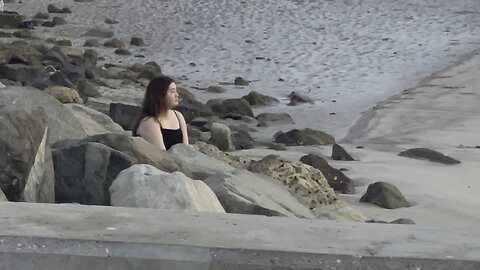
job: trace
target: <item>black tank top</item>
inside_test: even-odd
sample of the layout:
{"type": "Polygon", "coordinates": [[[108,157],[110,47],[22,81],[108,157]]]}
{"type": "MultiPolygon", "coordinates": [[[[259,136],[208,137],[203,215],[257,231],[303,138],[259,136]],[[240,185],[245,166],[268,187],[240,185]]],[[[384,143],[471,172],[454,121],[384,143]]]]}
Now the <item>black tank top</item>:
{"type": "MultiPolygon", "coordinates": [[[[159,122],[161,132],[163,137],[164,144],[167,150],[172,146],[178,143],[182,143],[183,141],[183,135],[182,131],[180,127],[178,129],[172,130],[174,129],[166,129],[162,128],[160,123],[159,122]]],[[[174,112],[176,116],[180,126],[180,122],[177,114],[174,110],[174,112]]]]}

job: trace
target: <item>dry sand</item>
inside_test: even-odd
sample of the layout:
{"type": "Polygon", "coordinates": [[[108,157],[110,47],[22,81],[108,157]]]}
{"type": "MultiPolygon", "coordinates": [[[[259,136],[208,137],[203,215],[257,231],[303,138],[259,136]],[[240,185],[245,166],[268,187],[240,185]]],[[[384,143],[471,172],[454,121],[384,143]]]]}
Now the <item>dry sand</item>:
{"type": "MultiPolygon", "coordinates": [[[[391,221],[398,218],[411,218],[418,224],[444,228],[459,227],[469,230],[477,229],[480,221],[480,147],[480,121],[480,55],[473,55],[458,65],[437,73],[418,87],[379,104],[365,115],[363,119],[355,126],[341,144],[360,160],[351,162],[328,160],[333,167],[349,169],[344,173],[355,181],[357,194],[352,195],[340,195],[342,199],[375,220],[391,221]],[[370,183],[384,181],[394,184],[399,188],[408,201],[412,203],[412,207],[392,210],[380,208],[374,205],[358,202],[370,183]],[[401,151],[415,147],[427,147],[441,152],[461,161],[460,165],[445,165],[423,160],[416,160],[398,156],[401,151]],[[358,149],[357,145],[365,148],[358,149]]],[[[331,154],[331,146],[317,146],[315,147],[291,147],[286,151],[260,150],[246,150],[237,152],[255,158],[259,158],[272,153],[279,154],[291,160],[297,160],[308,152],[327,156],[331,154]]]]}

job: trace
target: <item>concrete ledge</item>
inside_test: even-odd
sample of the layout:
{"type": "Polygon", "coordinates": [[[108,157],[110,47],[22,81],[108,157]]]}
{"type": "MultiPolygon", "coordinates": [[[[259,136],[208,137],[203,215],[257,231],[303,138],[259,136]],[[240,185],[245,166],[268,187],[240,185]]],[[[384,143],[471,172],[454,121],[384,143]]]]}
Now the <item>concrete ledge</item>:
{"type": "Polygon", "coordinates": [[[349,269],[376,269],[380,270],[399,269],[480,270],[480,235],[472,229],[444,231],[415,225],[363,224],[301,219],[223,214],[203,214],[192,212],[71,205],[61,205],[14,203],[0,203],[0,269],[188,269],[349,269]]]}

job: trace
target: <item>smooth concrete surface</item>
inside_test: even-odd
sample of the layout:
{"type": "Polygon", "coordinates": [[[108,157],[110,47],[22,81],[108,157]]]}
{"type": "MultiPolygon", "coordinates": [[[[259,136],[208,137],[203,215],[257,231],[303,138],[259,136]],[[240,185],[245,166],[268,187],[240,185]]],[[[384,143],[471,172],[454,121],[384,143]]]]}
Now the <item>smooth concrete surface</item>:
{"type": "Polygon", "coordinates": [[[442,230],[415,225],[365,224],[303,219],[224,214],[210,214],[164,210],[68,205],[36,204],[1,202],[0,207],[0,269],[175,269],[311,269],[362,270],[370,269],[387,270],[405,269],[422,270],[426,269],[449,270],[455,269],[480,270],[480,232],[475,228],[442,230]]]}

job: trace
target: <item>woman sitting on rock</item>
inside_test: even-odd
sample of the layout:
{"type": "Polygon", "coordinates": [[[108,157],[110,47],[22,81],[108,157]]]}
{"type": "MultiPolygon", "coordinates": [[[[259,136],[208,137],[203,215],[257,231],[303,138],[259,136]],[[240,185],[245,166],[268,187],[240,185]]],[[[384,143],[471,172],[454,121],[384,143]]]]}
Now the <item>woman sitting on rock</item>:
{"type": "Polygon", "coordinates": [[[159,76],[151,80],[148,85],[143,102],[141,114],[133,130],[133,135],[142,137],[146,140],[164,150],[168,150],[172,146],[178,143],[188,144],[188,138],[186,122],[183,115],[179,112],[172,109],[179,104],[179,97],[174,80],[166,76],[159,76]]]}

